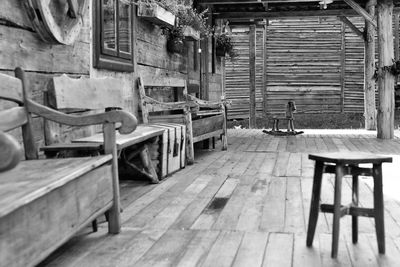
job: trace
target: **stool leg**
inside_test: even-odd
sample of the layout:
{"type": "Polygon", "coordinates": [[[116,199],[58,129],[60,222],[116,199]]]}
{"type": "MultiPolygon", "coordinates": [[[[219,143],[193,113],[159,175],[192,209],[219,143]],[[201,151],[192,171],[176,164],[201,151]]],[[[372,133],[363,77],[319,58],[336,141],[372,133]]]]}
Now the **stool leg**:
{"type": "Polygon", "coordinates": [[[373,167],[374,189],[374,202],[375,218],[376,236],[377,234],[378,249],[379,253],[384,254],[385,252],[385,241],[384,218],[384,207],[382,187],[382,164],[374,164],[373,167]]]}
{"type": "Polygon", "coordinates": [[[341,214],[340,210],[341,206],[341,195],[342,179],[344,172],[344,166],[340,164],[337,164],[336,167],[335,185],[334,192],[334,209],[333,218],[332,245],[331,257],[336,259],[338,251],[338,246],[340,227],[340,222],[341,214]]]}
{"type": "MultiPolygon", "coordinates": [[[[358,175],[353,175],[352,180],[352,204],[353,206],[358,207],[359,201],[359,190],[358,179],[358,175]]],[[[352,216],[352,241],[354,244],[358,242],[358,216],[352,216]]]]}
{"type": "Polygon", "coordinates": [[[324,165],[323,162],[317,161],[315,165],[313,184],[311,201],[309,218],[308,225],[306,245],[309,247],[312,246],[316,225],[318,220],[319,210],[319,206],[321,189],[323,170],[324,165]]]}

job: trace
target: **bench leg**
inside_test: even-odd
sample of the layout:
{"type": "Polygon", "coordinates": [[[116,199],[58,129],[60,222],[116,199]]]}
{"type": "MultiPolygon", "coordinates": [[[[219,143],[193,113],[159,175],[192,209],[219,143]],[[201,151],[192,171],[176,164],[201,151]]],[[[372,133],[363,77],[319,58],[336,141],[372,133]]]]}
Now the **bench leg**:
{"type": "Polygon", "coordinates": [[[384,218],[384,207],[382,187],[382,164],[374,164],[373,167],[374,189],[374,200],[375,218],[376,236],[377,234],[378,249],[379,253],[384,254],[385,252],[385,241],[384,218]]]}
{"type": "MultiPolygon", "coordinates": [[[[352,205],[356,207],[358,207],[359,201],[359,190],[358,175],[353,175],[352,178],[352,205]]],[[[358,241],[358,216],[352,216],[352,241],[355,245],[358,241]]]]}
{"type": "Polygon", "coordinates": [[[140,153],[140,157],[144,168],[147,173],[151,175],[148,175],[152,183],[159,183],[159,181],[158,176],[151,160],[151,158],[149,150],[147,145],[144,145],[144,147],[142,151],[140,153]]]}
{"type": "Polygon", "coordinates": [[[308,225],[306,245],[309,247],[312,246],[313,241],[317,222],[318,220],[319,210],[319,206],[321,189],[323,170],[324,164],[321,162],[317,161],[315,165],[313,184],[311,201],[309,218],[308,225]]]}
{"type": "Polygon", "coordinates": [[[337,257],[338,249],[338,245],[340,228],[341,208],[341,194],[342,180],[344,173],[344,166],[337,164],[336,167],[335,185],[334,192],[334,203],[333,208],[334,206],[332,233],[332,248],[331,255],[332,259],[337,257]]]}
{"type": "Polygon", "coordinates": [[[104,139],[104,150],[105,154],[112,154],[112,174],[113,196],[113,204],[111,208],[108,213],[109,217],[108,228],[108,232],[111,234],[117,234],[121,231],[120,202],[119,177],[118,174],[118,164],[117,160],[118,160],[117,150],[115,144],[116,137],[115,134],[115,123],[108,123],[103,125],[104,139]]]}

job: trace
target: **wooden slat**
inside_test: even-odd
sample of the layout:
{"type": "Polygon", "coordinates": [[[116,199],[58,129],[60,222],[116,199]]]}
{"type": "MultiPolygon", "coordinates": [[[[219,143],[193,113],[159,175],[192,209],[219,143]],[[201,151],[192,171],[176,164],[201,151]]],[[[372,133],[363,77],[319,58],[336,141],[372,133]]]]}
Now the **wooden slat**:
{"type": "Polygon", "coordinates": [[[22,85],[21,80],[8,75],[2,74],[0,74],[0,85],[1,83],[0,90],[0,99],[4,99],[13,101],[18,103],[22,103],[23,102],[23,98],[22,85]]]}
{"type": "Polygon", "coordinates": [[[49,95],[49,105],[57,109],[100,109],[110,107],[118,108],[123,108],[123,94],[122,96],[123,80],[109,77],[105,78],[87,78],[73,79],[64,74],[62,76],[53,78],[52,82],[48,85],[49,95]]]}
{"type": "Polygon", "coordinates": [[[14,129],[23,125],[27,123],[28,119],[27,118],[27,113],[25,108],[21,107],[13,107],[15,108],[8,109],[4,111],[0,111],[0,131],[8,131],[14,129]]]}

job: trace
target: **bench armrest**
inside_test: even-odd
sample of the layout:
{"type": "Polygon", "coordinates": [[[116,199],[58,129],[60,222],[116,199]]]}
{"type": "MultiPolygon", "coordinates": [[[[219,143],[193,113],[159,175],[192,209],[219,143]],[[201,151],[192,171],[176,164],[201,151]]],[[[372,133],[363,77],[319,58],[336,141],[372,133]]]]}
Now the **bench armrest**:
{"type": "Polygon", "coordinates": [[[149,112],[165,111],[170,110],[187,110],[192,106],[186,102],[183,101],[179,102],[161,102],[147,96],[142,96],[143,100],[143,104],[146,105],[149,112]]]}
{"type": "Polygon", "coordinates": [[[224,103],[222,103],[218,101],[212,101],[202,100],[193,96],[188,94],[187,97],[188,101],[194,102],[195,103],[201,108],[219,109],[221,109],[223,104],[224,103]]]}
{"type": "Polygon", "coordinates": [[[114,123],[120,122],[121,124],[120,128],[118,129],[121,134],[127,134],[133,132],[136,128],[138,123],[136,117],[130,113],[125,111],[119,110],[115,110],[107,112],[97,114],[81,116],[76,116],[63,113],[47,107],[37,103],[31,100],[27,100],[26,104],[28,111],[38,115],[44,118],[58,123],[75,126],[86,126],[99,124],[114,123]]]}

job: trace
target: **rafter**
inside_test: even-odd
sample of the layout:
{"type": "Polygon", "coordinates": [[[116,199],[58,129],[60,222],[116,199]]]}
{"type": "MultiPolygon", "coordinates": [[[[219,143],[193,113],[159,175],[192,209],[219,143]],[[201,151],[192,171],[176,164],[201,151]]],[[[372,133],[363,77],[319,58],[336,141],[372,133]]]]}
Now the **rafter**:
{"type": "Polygon", "coordinates": [[[376,28],[377,28],[377,24],[374,17],[373,17],[363,8],[353,0],[344,0],[344,2],[345,2],[356,11],[356,12],[362,16],[376,28]]]}
{"type": "Polygon", "coordinates": [[[342,16],[337,17],[344,23],[357,35],[364,40],[364,32],[363,32],[356,27],[349,19],[346,18],[348,17],[342,16]]]}

